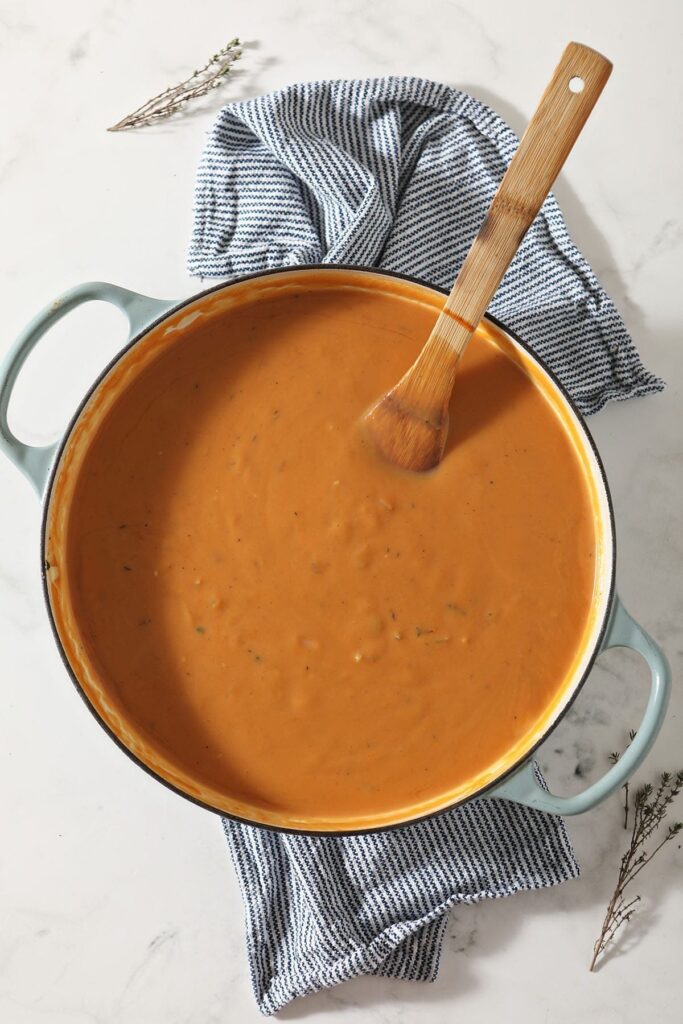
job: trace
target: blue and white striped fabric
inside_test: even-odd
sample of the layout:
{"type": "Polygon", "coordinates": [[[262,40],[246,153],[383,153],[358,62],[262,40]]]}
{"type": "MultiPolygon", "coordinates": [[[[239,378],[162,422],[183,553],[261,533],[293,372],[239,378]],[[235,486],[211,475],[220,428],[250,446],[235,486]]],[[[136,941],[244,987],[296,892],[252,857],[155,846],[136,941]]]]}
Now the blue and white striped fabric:
{"type": "Polygon", "coordinates": [[[403,829],[376,834],[345,837],[312,837],[271,832],[222,820],[245,903],[247,946],[252,984],[258,1006],[264,1014],[272,1014],[293,999],[365,973],[418,981],[432,981],[436,978],[449,908],[554,885],[579,875],[579,870],[562,820],[503,800],[474,800],[454,810],[403,829]]]}
{"type": "MultiPolygon", "coordinates": [[[[417,277],[441,287],[450,287],[518,142],[512,131],[492,110],[467,94],[443,85],[414,78],[305,83],[222,109],[212,129],[198,171],[193,232],[188,259],[189,273],[202,277],[227,277],[285,265],[338,263],[380,266],[417,277]]],[[[661,390],[662,382],[644,368],[619,315],[586,261],[570,240],[556,200],[550,196],[528,234],[489,309],[537,350],[567,387],[583,413],[597,412],[609,399],[622,399],[661,390]]]]}
{"type": "MultiPolygon", "coordinates": [[[[517,143],[515,136],[494,112],[463,92],[428,81],[393,77],[379,80],[326,82],[300,85],[222,109],[213,127],[198,171],[194,229],[188,258],[190,273],[204,277],[227,277],[285,265],[323,263],[378,265],[445,287],[451,284],[517,143]]],[[[556,884],[579,873],[562,820],[501,801],[475,801],[438,817],[394,832],[344,838],[321,838],[272,833],[227,821],[223,822],[245,901],[249,961],[255,996],[263,1014],[273,1013],[292,999],[363,973],[430,981],[436,976],[449,907],[556,884]]],[[[585,414],[600,409],[606,402],[660,390],[663,383],[643,367],[616,309],[569,238],[556,201],[549,197],[492,302],[491,311],[531,344],[551,365],[585,414]]]]}

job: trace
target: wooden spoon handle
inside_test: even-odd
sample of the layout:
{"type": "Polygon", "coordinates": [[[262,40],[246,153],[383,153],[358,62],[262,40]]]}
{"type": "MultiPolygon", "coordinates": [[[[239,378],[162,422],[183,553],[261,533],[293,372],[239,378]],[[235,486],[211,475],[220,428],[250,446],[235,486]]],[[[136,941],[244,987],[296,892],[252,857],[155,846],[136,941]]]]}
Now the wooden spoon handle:
{"type": "Polygon", "coordinates": [[[480,230],[464,262],[433,333],[445,334],[457,357],[484,314],[523,238],[536,216],[603,89],[612,69],[612,63],[592,48],[573,42],[567,46],[511,161],[480,230]]]}

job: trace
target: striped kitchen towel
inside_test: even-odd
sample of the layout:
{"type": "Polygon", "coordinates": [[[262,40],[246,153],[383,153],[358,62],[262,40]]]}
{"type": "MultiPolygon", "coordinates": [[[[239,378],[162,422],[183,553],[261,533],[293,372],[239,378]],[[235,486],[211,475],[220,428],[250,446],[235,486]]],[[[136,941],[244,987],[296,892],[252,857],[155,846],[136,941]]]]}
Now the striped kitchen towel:
{"type": "MultiPolygon", "coordinates": [[[[193,231],[188,260],[190,273],[203,277],[228,277],[285,265],[332,263],[380,266],[449,288],[518,142],[510,129],[494,112],[469,95],[443,85],[413,78],[392,77],[378,80],[324,82],[300,85],[223,108],[211,131],[198,171],[193,231]]],[[[244,897],[251,978],[262,1013],[271,1014],[296,997],[365,973],[427,981],[435,978],[449,909],[454,906],[556,884],[579,873],[562,820],[503,801],[473,801],[450,812],[397,831],[343,838],[280,834],[223,821],[244,897]]],[[[559,376],[584,413],[596,412],[608,401],[659,391],[664,385],[643,366],[616,309],[570,239],[555,198],[549,197],[517,254],[491,306],[491,311],[535,348],[559,376]]]]}

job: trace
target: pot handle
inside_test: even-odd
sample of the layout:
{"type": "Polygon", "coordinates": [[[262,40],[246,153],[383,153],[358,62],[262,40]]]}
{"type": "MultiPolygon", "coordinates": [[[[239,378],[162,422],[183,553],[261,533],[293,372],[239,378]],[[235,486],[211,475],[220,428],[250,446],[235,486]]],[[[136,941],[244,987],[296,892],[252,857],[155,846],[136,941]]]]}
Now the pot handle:
{"type": "Polygon", "coordinates": [[[66,314],[85,302],[99,300],[111,302],[126,314],[129,324],[128,341],[177,303],[172,301],[151,298],[106,282],[86,282],[68,290],[37,314],[19,336],[0,364],[0,449],[22,472],[32,483],[38,494],[42,496],[51,466],[60,441],[44,446],[31,446],[20,441],[9,428],[7,414],[12,391],[26,358],[43,335],[66,314]]]}
{"type": "Polygon", "coordinates": [[[539,810],[562,815],[574,815],[590,810],[625,783],[644,759],[662,725],[670,693],[671,681],[670,667],[663,652],[647,633],[630,616],[616,595],[609,626],[601,650],[616,647],[627,647],[639,653],[648,664],[651,674],[651,691],[641,724],[634,739],[619,759],[599,780],[577,795],[568,797],[555,796],[542,787],[537,778],[534,761],[528,761],[512,775],[486,794],[485,798],[504,798],[539,810]]]}

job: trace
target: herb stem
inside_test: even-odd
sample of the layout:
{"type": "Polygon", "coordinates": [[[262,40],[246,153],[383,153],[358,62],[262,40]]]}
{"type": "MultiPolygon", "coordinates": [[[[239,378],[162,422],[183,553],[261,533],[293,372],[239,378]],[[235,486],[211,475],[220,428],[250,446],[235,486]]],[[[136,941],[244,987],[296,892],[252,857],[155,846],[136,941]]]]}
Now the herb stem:
{"type": "MultiPolygon", "coordinates": [[[[669,825],[666,835],[649,852],[644,845],[660,828],[673,802],[683,787],[683,770],[674,774],[667,772],[661,774],[657,786],[646,784],[637,789],[634,796],[631,820],[631,832],[628,848],[621,858],[616,884],[605,914],[600,933],[593,947],[593,954],[589,969],[594,972],[599,959],[618,932],[631,918],[641,897],[637,895],[627,900],[624,891],[670,840],[681,832],[683,824],[679,822],[669,825]]],[[[629,820],[630,796],[629,783],[624,784],[624,828],[628,828],[629,820]]],[[[613,764],[619,760],[620,753],[612,753],[609,759],[613,764]]],[[[630,740],[636,735],[632,731],[630,740]]]]}
{"type": "Polygon", "coordinates": [[[242,56],[243,51],[239,38],[234,38],[224,47],[212,56],[203,67],[195,71],[185,80],[165,90],[151,99],[107,129],[110,133],[152,124],[175,113],[192,100],[205,95],[218,86],[226,79],[232,69],[232,65],[242,56]]]}

